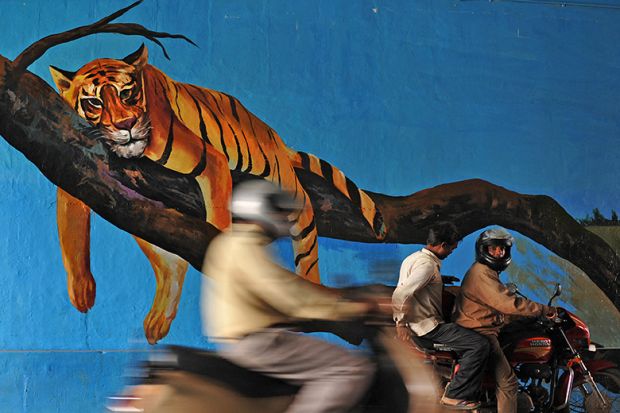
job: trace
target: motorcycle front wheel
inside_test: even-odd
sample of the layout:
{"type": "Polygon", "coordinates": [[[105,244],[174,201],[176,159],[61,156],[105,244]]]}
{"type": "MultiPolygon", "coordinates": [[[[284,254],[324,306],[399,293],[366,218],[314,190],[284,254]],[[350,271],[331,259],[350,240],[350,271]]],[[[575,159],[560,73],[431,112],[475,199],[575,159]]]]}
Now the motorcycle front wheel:
{"type": "Polygon", "coordinates": [[[578,385],[573,389],[569,403],[564,413],[613,413],[620,412],[620,369],[609,369],[597,372],[592,375],[605,400],[606,406],[592,390],[588,384],[578,385]]]}

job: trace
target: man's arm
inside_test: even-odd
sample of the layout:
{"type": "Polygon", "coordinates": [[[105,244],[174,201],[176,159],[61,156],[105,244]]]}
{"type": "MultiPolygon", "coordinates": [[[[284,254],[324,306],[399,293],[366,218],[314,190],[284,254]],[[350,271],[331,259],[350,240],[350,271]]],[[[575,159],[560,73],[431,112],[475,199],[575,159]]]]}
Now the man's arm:
{"type": "Polygon", "coordinates": [[[484,275],[481,275],[471,282],[471,287],[464,291],[465,296],[478,302],[483,303],[503,314],[515,316],[534,317],[546,314],[550,309],[546,306],[511,293],[505,285],[484,275]]]}
{"type": "Polygon", "coordinates": [[[282,313],[292,318],[309,319],[337,320],[357,317],[367,313],[373,308],[373,304],[361,302],[346,301],[328,289],[305,280],[272,261],[262,247],[252,247],[249,252],[247,266],[252,269],[251,277],[245,280],[247,288],[266,303],[282,313]]]}

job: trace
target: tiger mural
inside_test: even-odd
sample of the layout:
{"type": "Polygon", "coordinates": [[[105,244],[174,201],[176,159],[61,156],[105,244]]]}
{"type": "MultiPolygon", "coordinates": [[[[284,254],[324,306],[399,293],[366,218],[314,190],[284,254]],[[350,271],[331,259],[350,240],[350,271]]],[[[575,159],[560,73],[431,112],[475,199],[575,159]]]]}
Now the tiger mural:
{"type": "MultiPolygon", "coordinates": [[[[232,192],[232,171],[268,180],[289,192],[304,206],[295,220],[291,233],[296,274],[316,283],[320,282],[318,262],[317,230],[311,201],[296,175],[295,168],[301,168],[322,178],[344,195],[361,214],[379,241],[385,237],[387,229],[373,201],[337,168],[310,154],[296,151],[286,146],[274,130],[250,112],[235,98],[224,93],[172,80],[160,70],[149,64],[147,49],[143,44],[138,50],[121,60],[103,58],[87,63],[74,73],[50,66],[52,77],[61,95],[79,115],[88,121],[116,155],[125,158],[145,157],[175,171],[195,178],[203,196],[207,221],[220,230],[226,229],[232,222],[227,206],[232,192]]],[[[58,187],[57,196],[57,222],[63,262],[67,275],[68,294],[72,305],[82,312],[86,312],[95,304],[96,284],[90,269],[90,208],[58,187]]],[[[156,292],[152,306],[144,321],[145,335],[150,343],[155,343],[167,334],[176,313],[188,264],[185,260],[139,238],[134,237],[153,268],[156,279],[156,292]]]]}

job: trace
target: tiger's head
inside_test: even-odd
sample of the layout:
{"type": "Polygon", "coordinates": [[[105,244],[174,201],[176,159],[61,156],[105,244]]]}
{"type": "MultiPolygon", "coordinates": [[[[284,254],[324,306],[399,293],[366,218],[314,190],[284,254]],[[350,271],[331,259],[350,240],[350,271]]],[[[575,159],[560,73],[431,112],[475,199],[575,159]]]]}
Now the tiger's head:
{"type": "Polygon", "coordinates": [[[97,59],[83,66],[76,72],[69,72],[50,65],[50,71],[62,97],[85,119],[102,133],[105,141],[118,156],[126,158],[139,157],[143,155],[150,139],[150,122],[146,112],[146,99],[143,90],[143,69],[147,63],[148,55],[147,48],[143,44],[138,50],[121,60],[109,59],[97,59]]]}

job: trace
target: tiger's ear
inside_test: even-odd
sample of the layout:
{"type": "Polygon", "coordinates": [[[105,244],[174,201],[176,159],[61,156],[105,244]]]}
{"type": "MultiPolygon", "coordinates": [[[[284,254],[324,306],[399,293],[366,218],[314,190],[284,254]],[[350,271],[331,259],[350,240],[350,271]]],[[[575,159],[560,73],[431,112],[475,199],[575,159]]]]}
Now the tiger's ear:
{"type": "Polygon", "coordinates": [[[59,91],[62,93],[68,90],[71,86],[72,81],[75,76],[76,72],[72,72],[66,71],[50,65],[49,68],[53,79],[59,91]]]}
{"type": "Polygon", "coordinates": [[[138,50],[127,56],[122,60],[126,63],[133,66],[138,70],[140,70],[147,64],[148,60],[148,51],[146,47],[143,43],[138,50]]]}

